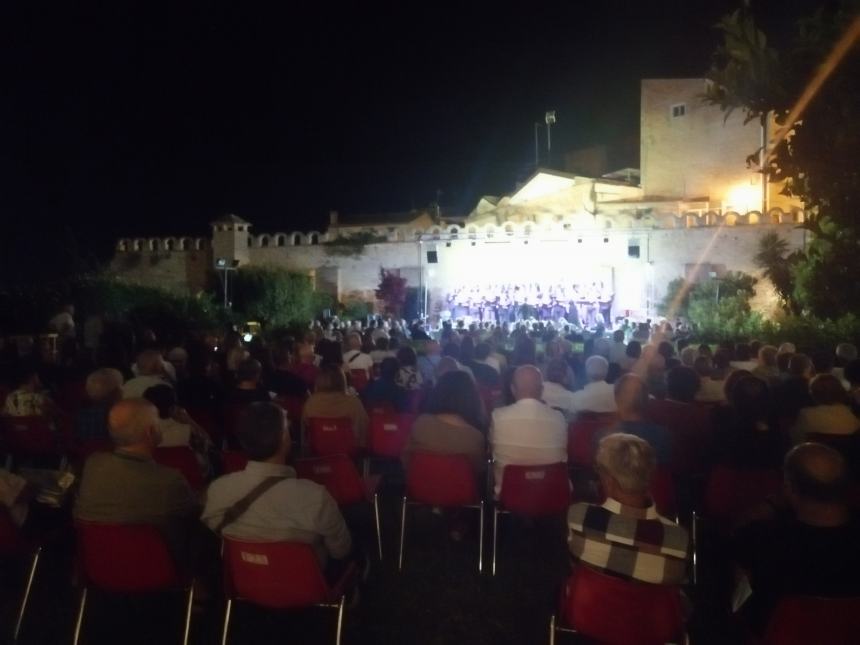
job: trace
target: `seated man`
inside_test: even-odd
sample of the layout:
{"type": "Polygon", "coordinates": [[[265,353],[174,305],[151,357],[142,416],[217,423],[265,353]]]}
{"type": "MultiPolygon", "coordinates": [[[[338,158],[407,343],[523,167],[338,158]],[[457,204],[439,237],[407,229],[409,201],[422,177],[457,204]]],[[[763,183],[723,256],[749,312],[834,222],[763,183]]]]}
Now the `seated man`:
{"type": "Polygon", "coordinates": [[[603,434],[614,433],[621,433],[632,434],[646,440],[654,450],[658,465],[668,465],[670,458],[670,446],[668,433],[664,427],[651,422],[646,419],[649,400],[647,387],[641,378],[633,374],[625,374],[615,383],[614,390],[618,413],[619,422],[603,434]]]}
{"type": "Polygon", "coordinates": [[[284,342],[277,345],[273,353],[274,364],[275,368],[266,381],[266,389],[271,391],[280,396],[293,397],[304,399],[308,396],[309,390],[307,383],[292,371],[292,361],[293,355],[292,348],[289,343],[284,342]]]}
{"type": "Polygon", "coordinates": [[[575,415],[576,410],[574,393],[568,389],[569,384],[568,377],[569,368],[564,359],[558,358],[550,360],[546,367],[546,379],[544,383],[543,400],[549,406],[562,412],[568,420],[575,415]]]}
{"type": "Polygon", "coordinates": [[[492,349],[488,343],[482,342],[476,345],[474,351],[474,360],[467,361],[466,364],[472,372],[476,381],[479,385],[492,390],[500,389],[501,383],[500,372],[492,365],[488,361],[492,349]]]}
{"type": "Polygon", "coordinates": [[[609,366],[608,360],[601,356],[595,355],[588,358],[585,363],[585,371],[588,382],[582,390],[574,392],[573,403],[576,412],[612,413],[616,411],[616,405],[613,386],[606,382],[609,366]]]}
{"type": "Polygon", "coordinates": [[[786,509],[773,504],[768,507],[768,518],[756,521],[738,530],[733,541],[734,560],[748,576],[752,593],[740,611],[754,629],[763,629],[770,613],[780,598],[790,595],[832,596],[860,596],[860,548],[860,522],[852,515],[846,502],[849,485],[845,464],[838,452],[821,444],[804,443],[790,451],[784,462],[785,491],[788,503],[786,509]]]}
{"type": "Polygon", "coordinates": [[[522,365],[514,371],[511,388],[516,403],[493,410],[490,440],[494,462],[495,495],[500,494],[504,465],[542,465],[567,461],[567,424],[562,414],[543,403],[543,379],[539,370],[531,365],[522,365]]]}
{"type": "Polygon", "coordinates": [[[818,374],[810,380],[809,390],[815,406],[803,408],[799,411],[797,421],[791,429],[792,442],[796,444],[806,440],[808,434],[821,434],[845,436],[852,435],[860,431],[860,420],[854,414],[850,406],[850,398],[838,379],[830,374],[818,374]]]}
{"type": "Polygon", "coordinates": [[[356,370],[364,370],[370,377],[374,362],[370,355],[361,351],[362,345],[362,337],[357,333],[350,333],[347,339],[349,346],[349,350],[343,354],[343,365],[347,371],[356,370]]]}
{"type": "Polygon", "coordinates": [[[183,476],[176,470],[154,463],[152,456],[161,439],[158,427],[158,410],[150,403],[142,399],[131,398],[120,401],[111,408],[108,419],[111,438],[115,446],[114,453],[95,453],[87,461],[84,467],[74,513],[76,519],[97,522],[127,524],[154,524],[162,530],[175,557],[181,558],[185,551],[190,523],[199,511],[198,503],[183,476]]]}
{"type": "Polygon", "coordinates": [[[240,362],[236,371],[236,384],[227,397],[228,403],[241,406],[256,402],[266,402],[271,400],[271,395],[261,383],[262,375],[262,365],[255,359],[248,358],[240,362]]]}
{"type": "Polygon", "coordinates": [[[178,405],[175,391],[172,387],[162,384],[148,389],[144,394],[144,398],[154,405],[158,409],[159,423],[159,432],[162,437],[158,447],[187,447],[191,449],[200,467],[203,478],[207,480],[212,476],[212,456],[217,454],[210,438],[206,431],[193,420],[185,409],[178,405]]]}
{"type": "Polygon", "coordinates": [[[141,398],[148,388],[160,384],[169,383],[166,373],[164,360],[158,350],[143,350],[137,357],[135,368],[136,376],[128,380],[123,387],[123,398],[141,398]]]}
{"type": "Polygon", "coordinates": [[[368,410],[379,408],[389,408],[399,412],[404,412],[408,406],[408,394],[406,389],[397,384],[397,378],[399,371],[399,364],[396,358],[388,358],[383,360],[380,366],[379,378],[375,379],[367,385],[362,394],[362,398],[368,410]]]}
{"type": "Polygon", "coordinates": [[[77,416],[75,427],[76,437],[80,442],[95,441],[109,440],[108,415],[113,405],[122,398],[123,376],[118,370],[110,368],[100,368],[91,373],[86,379],[86,393],[91,405],[80,410],[77,416]]]}
{"type": "Polygon", "coordinates": [[[688,534],[685,529],[658,514],[649,494],[650,483],[656,466],[655,454],[650,445],[639,437],[618,433],[601,439],[596,456],[596,468],[606,500],[602,505],[583,503],[572,504],[568,513],[568,544],[573,560],[611,575],[654,584],[678,585],[685,579],[689,542],[688,534]]]}
{"type": "Polygon", "coordinates": [[[337,504],[324,487],[308,480],[297,479],[295,471],[285,464],[291,448],[286,416],[281,408],[272,403],[253,403],[242,418],[239,430],[239,440],[249,460],[244,470],[220,477],[209,485],[202,521],[216,533],[239,538],[270,541],[291,541],[311,544],[324,567],[329,558],[344,560],[352,550],[351,537],[337,504]],[[236,514],[241,505],[247,507],[243,512],[236,514]],[[268,487],[260,488],[267,481],[268,487]]]}
{"type": "Polygon", "coordinates": [[[16,388],[7,395],[4,405],[3,414],[15,417],[49,417],[53,415],[54,405],[49,396],[45,393],[37,370],[34,365],[24,365],[19,370],[16,379],[16,388]]]}
{"type": "Polygon", "coordinates": [[[693,402],[700,385],[699,375],[692,369],[685,366],[677,366],[668,371],[666,377],[667,399],[649,399],[647,403],[646,416],[647,420],[658,426],[665,428],[670,442],[672,470],[675,474],[697,472],[703,461],[710,438],[710,416],[709,411],[693,402]]]}

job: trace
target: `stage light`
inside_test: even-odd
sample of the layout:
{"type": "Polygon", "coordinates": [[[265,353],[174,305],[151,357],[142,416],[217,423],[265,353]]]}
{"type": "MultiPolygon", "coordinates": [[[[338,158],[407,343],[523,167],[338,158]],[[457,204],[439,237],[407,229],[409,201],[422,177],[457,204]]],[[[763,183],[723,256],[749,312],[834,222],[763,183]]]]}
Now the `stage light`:
{"type": "Polygon", "coordinates": [[[246,342],[250,342],[253,338],[253,335],[249,333],[245,333],[243,336],[243,340],[246,342]]]}

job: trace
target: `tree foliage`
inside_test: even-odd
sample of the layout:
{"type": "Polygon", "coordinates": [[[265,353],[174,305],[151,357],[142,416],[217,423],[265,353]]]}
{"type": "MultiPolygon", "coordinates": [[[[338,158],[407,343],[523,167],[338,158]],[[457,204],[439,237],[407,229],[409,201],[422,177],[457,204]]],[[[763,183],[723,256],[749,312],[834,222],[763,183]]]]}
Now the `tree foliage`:
{"type": "Polygon", "coordinates": [[[375,292],[376,297],[384,303],[385,309],[385,313],[397,316],[402,315],[407,295],[407,280],[397,273],[380,268],[380,282],[375,292]]]}
{"type": "MultiPolygon", "coordinates": [[[[787,256],[783,247],[769,240],[757,259],[776,288],[787,311],[797,313],[802,310],[824,317],[839,315],[848,307],[860,311],[858,288],[850,276],[860,275],[860,138],[860,57],[855,50],[845,57],[794,122],[788,123],[792,109],[821,64],[857,14],[856,0],[817,10],[813,15],[798,19],[793,35],[778,46],[768,40],[749,10],[738,10],[716,25],[724,40],[715,53],[708,77],[712,82],[705,99],[728,113],[741,109],[748,119],[766,123],[771,115],[777,127],[790,132],[770,147],[763,170],[770,182],[784,182],[782,192],[803,202],[807,215],[803,225],[815,236],[805,253],[787,256]]],[[[758,160],[760,151],[750,151],[748,162],[758,160]]]]}
{"type": "Polygon", "coordinates": [[[309,276],[273,266],[253,266],[240,268],[236,273],[233,284],[233,301],[234,309],[249,319],[258,321],[265,326],[287,326],[302,322],[306,323],[319,313],[320,303],[315,293],[309,276]]]}
{"type": "Polygon", "coordinates": [[[762,269],[764,277],[772,282],[779,298],[783,311],[797,315],[801,312],[801,300],[796,298],[794,272],[805,256],[803,252],[797,250],[790,253],[788,242],[780,237],[778,233],[772,231],[764,234],[759,241],[758,249],[753,259],[756,266],[762,269]]]}

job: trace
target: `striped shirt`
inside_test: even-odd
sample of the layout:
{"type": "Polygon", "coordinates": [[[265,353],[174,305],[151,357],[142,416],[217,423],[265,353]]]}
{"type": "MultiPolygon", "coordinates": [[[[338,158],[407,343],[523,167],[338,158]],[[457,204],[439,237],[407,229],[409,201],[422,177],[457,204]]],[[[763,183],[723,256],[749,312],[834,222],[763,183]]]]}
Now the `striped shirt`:
{"type": "Polygon", "coordinates": [[[601,505],[579,503],[571,506],[568,513],[568,545],[573,558],[577,561],[609,574],[626,579],[656,584],[680,584],[685,578],[689,545],[689,536],[684,528],[658,515],[653,504],[645,509],[624,506],[614,499],[608,499],[601,505]]]}

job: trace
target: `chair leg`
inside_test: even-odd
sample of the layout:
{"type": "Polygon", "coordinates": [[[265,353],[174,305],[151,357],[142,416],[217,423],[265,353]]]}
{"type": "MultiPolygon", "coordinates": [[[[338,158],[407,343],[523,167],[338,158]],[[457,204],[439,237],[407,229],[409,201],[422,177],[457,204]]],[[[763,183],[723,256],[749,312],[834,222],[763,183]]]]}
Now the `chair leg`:
{"type": "Polygon", "coordinates": [[[27,581],[20,607],[18,612],[13,635],[13,640],[17,641],[21,628],[23,620],[28,603],[31,590],[41,553],[41,548],[38,548],[34,554],[29,568],[27,581]]]}
{"type": "Polygon", "coordinates": [[[81,594],[81,597],[77,614],[73,639],[73,645],[78,645],[83,622],[84,614],[88,591],[87,587],[84,587],[81,594]]]}
{"type": "Polygon", "coordinates": [[[345,600],[345,596],[341,596],[337,609],[337,618],[335,640],[335,645],[340,645],[341,641],[343,621],[344,610],[345,600]]]}
{"type": "Polygon", "coordinates": [[[402,499],[401,516],[400,546],[399,553],[398,571],[402,571],[403,558],[404,554],[404,543],[406,522],[407,499],[405,495],[402,499]]]}
{"type": "Polygon", "coordinates": [[[550,617],[549,634],[549,645],[555,645],[556,621],[556,617],[554,613],[550,617]]]}
{"type": "Polygon", "coordinates": [[[497,545],[498,523],[499,512],[497,507],[494,507],[493,514],[493,535],[492,558],[492,575],[495,576],[496,574],[497,550],[497,545]]]}
{"type": "Polygon", "coordinates": [[[194,595],[194,582],[192,581],[189,587],[187,600],[185,614],[183,640],[183,645],[188,645],[192,610],[194,595]]]}
{"type": "Polygon", "coordinates": [[[231,616],[232,604],[232,599],[228,598],[226,604],[224,620],[222,630],[222,637],[221,641],[222,645],[227,645],[228,637],[228,633],[231,616]]]}
{"type": "Polygon", "coordinates": [[[378,494],[374,492],[373,503],[377,540],[378,554],[380,562],[383,560],[383,554],[381,534],[381,528],[378,498],[378,494]]]}
{"type": "Polygon", "coordinates": [[[694,586],[698,584],[698,514],[694,511],[692,515],[691,528],[692,563],[692,582],[694,586]]]}
{"type": "Polygon", "coordinates": [[[484,503],[482,499],[479,503],[479,551],[478,570],[480,574],[482,572],[484,537],[484,503]]]}

